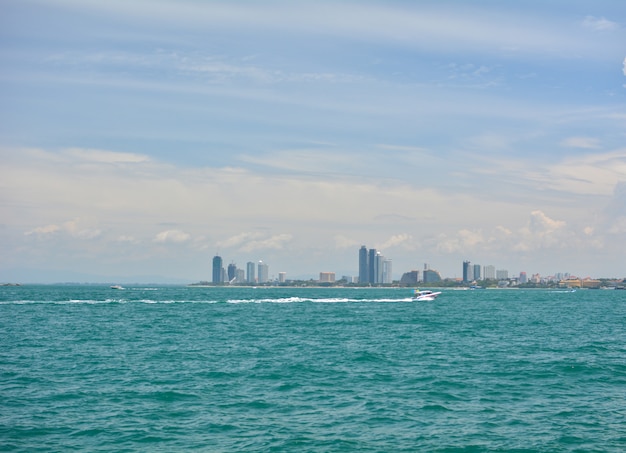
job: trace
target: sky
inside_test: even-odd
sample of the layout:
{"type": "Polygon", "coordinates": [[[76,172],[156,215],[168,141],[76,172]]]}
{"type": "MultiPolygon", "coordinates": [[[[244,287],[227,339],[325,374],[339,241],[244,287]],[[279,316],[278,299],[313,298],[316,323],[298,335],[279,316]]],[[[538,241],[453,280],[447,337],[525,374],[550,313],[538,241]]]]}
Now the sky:
{"type": "Polygon", "coordinates": [[[462,261],[509,270],[509,275],[568,273],[582,277],[626,277],[626,8],[613,0],[495,1],[289,1],[112,0],[2,0],[0,10],[0,282],[193,282],[211,279],[211,259],[216,254],[244,269],[248,261],[268,263],[270,278],[286,271],[287,278],[318,278],[321,271],[358,276],[358,249],[365,244],[392,260],[394,278],[426,264],[446,277],[462,277],[462,261]]]}

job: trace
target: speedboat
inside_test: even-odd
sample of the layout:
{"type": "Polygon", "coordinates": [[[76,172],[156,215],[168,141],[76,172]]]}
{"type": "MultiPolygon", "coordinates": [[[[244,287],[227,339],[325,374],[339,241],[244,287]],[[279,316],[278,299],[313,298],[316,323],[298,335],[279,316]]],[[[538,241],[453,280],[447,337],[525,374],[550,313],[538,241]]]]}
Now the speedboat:
{"type": "Polygon", "coordinates": [[[113,285],[109,287],[112,289],[121,290],[125,289],[120,285],[113,285]]]}
{"type": "Polygon", "coordinates": [[[416,289],[414,292],[412,299],[414,301],[431,301],[436,299],[441,293],[442,292],[434,292],[430,290],[423,290],[416,289]]]}

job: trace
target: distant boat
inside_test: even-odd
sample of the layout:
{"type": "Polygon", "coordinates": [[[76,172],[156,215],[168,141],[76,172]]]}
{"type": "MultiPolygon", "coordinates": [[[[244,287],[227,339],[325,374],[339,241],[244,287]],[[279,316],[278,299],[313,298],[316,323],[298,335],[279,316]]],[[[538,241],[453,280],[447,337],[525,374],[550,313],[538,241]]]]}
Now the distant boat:
{"type": "Polygon", "coordinates": [[[441,293],[442,292],[434,292],[430,290],[423,290],[415,289],[414,294],[412,298],[413,301],[431,301],[436,299],[441,293]]]}
{"type": "Polygon", "coordinates": [[[121,290],[125,289],[120,285],[113,285],[109,287],[112,289],[121,290]]]}

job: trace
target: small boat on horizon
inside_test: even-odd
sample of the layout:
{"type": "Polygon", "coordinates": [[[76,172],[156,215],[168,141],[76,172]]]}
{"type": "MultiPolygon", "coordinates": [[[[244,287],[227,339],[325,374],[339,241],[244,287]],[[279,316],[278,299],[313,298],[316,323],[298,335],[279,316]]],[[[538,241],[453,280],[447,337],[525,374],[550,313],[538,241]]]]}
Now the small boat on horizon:
{"type": "Polygon", "coordinates": [[[120,285],[111,285],[110,288],[112,289],[121,290],[125,289],[120,285]]]}
{"type": "Polygon", "coordinates": [[[434,292],[430,290],[423,290],[415,289],[414,292],[412,299],[414,301],[432,301],[436,299],[441,293],[442,292],[434,292]]]}

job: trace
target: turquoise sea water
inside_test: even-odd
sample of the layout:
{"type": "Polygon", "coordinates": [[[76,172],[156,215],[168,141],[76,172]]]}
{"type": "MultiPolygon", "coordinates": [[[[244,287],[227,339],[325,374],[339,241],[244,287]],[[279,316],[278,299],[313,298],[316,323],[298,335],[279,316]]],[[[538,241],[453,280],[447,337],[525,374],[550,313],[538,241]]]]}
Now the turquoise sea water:
{"type": "Polygon", "coordinates": [[[508,290],[446,291],[434,302],[410,302],[410,289],[130,287],[120,291],[94,286],[27,286],[0,288],[0,451],[59,451],[197,451],[220,452],[243,451],[338,451],[395,452],[431,451],[608,452],[626,451],[626,291],[579,291],[572,293],[542,290],[508,290]]]}

